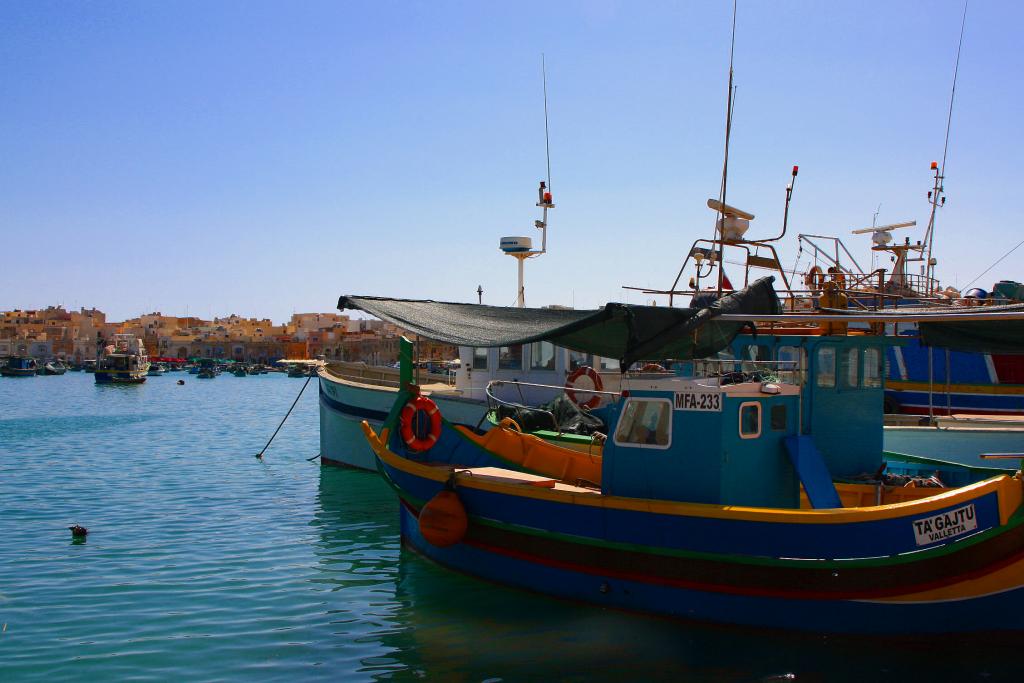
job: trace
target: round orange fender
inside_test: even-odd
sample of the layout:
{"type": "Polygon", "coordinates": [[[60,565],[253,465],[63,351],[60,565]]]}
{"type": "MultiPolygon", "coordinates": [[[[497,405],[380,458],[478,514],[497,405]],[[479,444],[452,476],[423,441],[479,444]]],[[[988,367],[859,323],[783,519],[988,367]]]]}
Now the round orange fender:
{"type": "Polygon", "coordinates": [[[468,529],[468,518],[464,507],[455,491],[448,489],[444,489],[438,493],[420,510],[418,523],[420,532],[428,542],[436,547],[448,547],[461,541],[468,529]]]}
{"type": "Polygon", "coordinates": [[[567,377],[565,385],[565,393],[568,398],[581,408],[588,408],[592,409],[598,406],[600,402],[600,397],[595,394],[587,402],[581,402],[577,396],[575,390],[575,381],[585,375],[590,378],[594,386],[594,391],[601,391],[603,388],[603,383],[598,373],[592,368],[588,366],[581,366],[574,371],[567,377]]]}
{"type": "Polygon", "coordinates": [[[441,415],[436,403],[424,396],[417,396],[405,405],[400,414],[400,433],[403,440],[408,447],[414,451],[421,452],[429,450],[437,441],[441,432],[441,415]],[[429,430],[425,436],[419,436],[414,426],[414,422],[418,421],[421,412],[426,414],[429,420],[429,430]]]}

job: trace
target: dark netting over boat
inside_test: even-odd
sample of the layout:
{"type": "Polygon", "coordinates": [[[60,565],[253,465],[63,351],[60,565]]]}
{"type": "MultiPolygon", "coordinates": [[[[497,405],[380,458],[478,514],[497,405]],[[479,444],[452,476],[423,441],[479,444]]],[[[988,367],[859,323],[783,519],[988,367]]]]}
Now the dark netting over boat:
{"type": "MultiPolygon", "coordinates": [[[[947,321],[940,323],[919,323],[922,341],[925,345],[948,348],[961,351],[1002,354],[1024,354],[1024,320],[984,321],[947,321]]],[[[999,308],[1014,308],[1018,311],[1024,311],[1024,306],[1008,307],[999,308]]]]}
{"type": "Polygon", "coordinates": [[[756,316],[780,313],[781,305],[772,285],[775,278],[765,276],[744,289],[727,295],[703,308],[653,307],[611,303],[598,310],[568,310],[498,307],[473,304],[393,299],[358,296],[341,296],[337,308],[362,310],[423,337],[460,346],[497,347],[546,340],[570,349],[620,360],[624,369],[638,359],[663,358],[683,359],[707,357],[727,346],[745,323],[716,321],[718,315],[726,313],[756,316]]]}
{"type": "Polygon", "coordinates": [[[530,432],[545,430],[572,434],[591,435],[595,433],[607,434],[607,425],[596,415],[584,410],[563,394],[555,397],[552,401],[533,407],[516,404],[499,404],[495,411],[498,420],[507,417],[513,418],[523,431],[530,432]]]}
{"type": "MultiPolygon", "coordinates": [[[[941,316],[944,320],[933,322],[917,322],[922,343],[926,346],[931,346],[966,352],[1005,354],[1024,354],[1024,319],[969,320],[957,321],[956,316],[976,316],[984,314],[1015,313],[1024,313],[1024,304],[975,307],[955,307],[945,306],[926,309],[912,308],[882,311],[887,315],[941,316]]],[[[828,313],[859,314],[864,312],[844,309],[822,309],[828,313]]]]}

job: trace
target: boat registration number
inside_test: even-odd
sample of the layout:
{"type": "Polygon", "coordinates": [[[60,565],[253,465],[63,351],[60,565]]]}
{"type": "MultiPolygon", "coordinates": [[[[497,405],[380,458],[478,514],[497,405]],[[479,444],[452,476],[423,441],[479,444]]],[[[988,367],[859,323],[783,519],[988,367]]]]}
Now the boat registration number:
{"type": "Polygon", "coordinates": [[[718,392],[686,391],[684,392],[676,392],[675,397],[674,406],[675,410],[692,411],[703,411],[722,412],[722,394],[718,392]]]}
{"type": "Polygon", "coordinates": [[[936,515],[919,519],[912,521],[916,542],[919,547],[964,534],[977,528],[977,518],[974,504],[973,503],[936,515]]]}

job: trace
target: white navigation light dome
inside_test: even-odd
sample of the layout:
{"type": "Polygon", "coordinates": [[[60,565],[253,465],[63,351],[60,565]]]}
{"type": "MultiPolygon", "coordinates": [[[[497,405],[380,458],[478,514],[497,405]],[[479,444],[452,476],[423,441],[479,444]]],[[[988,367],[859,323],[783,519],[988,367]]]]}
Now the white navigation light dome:
{"type": "Polygon", "coordinates": [[[500,249],[507,254],[514,254],[532,251],[532,239],[527,236],[508,236],[500,238],[500,249]]]}
{"type": "Polygon", "coordinates": [[[734,216],[727,216],[718,221],[718,226],[721,233],[726,240],[740,240],[749,228],[750,224],[749,220],[734,216]]]}

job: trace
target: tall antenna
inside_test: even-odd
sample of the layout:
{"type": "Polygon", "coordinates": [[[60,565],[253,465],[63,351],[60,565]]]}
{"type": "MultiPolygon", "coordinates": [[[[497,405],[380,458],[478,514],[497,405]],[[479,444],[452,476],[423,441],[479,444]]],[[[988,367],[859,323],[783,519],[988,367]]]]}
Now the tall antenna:
{"type": "Polygon", "coordinates": [[[930,291],[933,282],[935,264],[932,258],[933,235],[937,208],[944,205],[945,200],[944,189],[944,179],[948,149],[959,64],[965,27],[968,4],[968,0],[965,0],[960,33],[949,104],[943,154],[941,166],[932,161],[932,169],[934,173],[934,184],[933,189],[929,194],[929,200],[931,207],[929,222],[925,237],[925,241],[927,245],[927,254],[925,263],[928,279],[927,283],[930,291]]]}
{"type": "Polygon", "coordinates": [[[545,54],[542,52],[542,71],[543,89],[544,107],[545,129],[546,162],[547,166],[547,183],[548,191],[551,192],[551,175],[550,152],[549,130],[548,111],[548,103],[546,81],[546,65],[545,54]]]}
{"type": "MultiPolygon", "coordinates": [[[[737,8],[737,0],[734,0],[730,53],[729,76],[727,94],[727,111],[725,137],[723,169],[719,200],[720,205],[716,222],[716,237],[719,244],[719,260],[724,260],[724,236],[719,226],[724,225],[726,200],[729,147],[735,91],[733,85],[734,69],[733,71],[737,8]]],[[[724,283],[724,270],[719,262],[718,281],[718,295],[721,296],[724,283]]]]}

